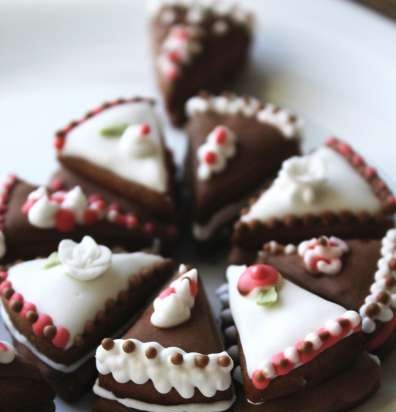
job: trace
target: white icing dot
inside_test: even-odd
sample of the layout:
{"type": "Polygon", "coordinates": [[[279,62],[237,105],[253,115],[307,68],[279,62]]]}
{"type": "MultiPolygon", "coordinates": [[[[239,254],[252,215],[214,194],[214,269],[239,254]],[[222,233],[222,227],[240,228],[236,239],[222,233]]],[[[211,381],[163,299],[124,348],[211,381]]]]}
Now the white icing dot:
{"type": "Polygon", "coordinates": [[[372,320],[366,317],[364,317],[362,323],[362,329],[365,333],[370,334],[374,332],[376,328],[375,322],[372,320]]]}
{"type": "Polygon", "coordinates": [[[347,311],[342,317],[350,321],[353,328],[357,327],[361,322],[361,318],[357,312],[353,311],[347,311]]]}
{"type": "Polygon", "coordinates": [[[315,350],[317,350],[322,346],[322,342],[319,336],[315,333],[310,333],[305,337],[305,341],[310,342],[312,343],[315,350]]]}
{"type": "Polygon", "coordinates": [[[325,326],[326,328],[332,335],[337,336],[341,334],[342,332],[342,328],[338,322],[334,320],[327,321],[325,326]]]}
{"type": "Polygon", "coordinates": [[[289,347],[285,349],[284,353],[285,357],[291,361],[292,363],[297,364],[299,361],[299,357],[297,349],[293,347],[289,347]]]}

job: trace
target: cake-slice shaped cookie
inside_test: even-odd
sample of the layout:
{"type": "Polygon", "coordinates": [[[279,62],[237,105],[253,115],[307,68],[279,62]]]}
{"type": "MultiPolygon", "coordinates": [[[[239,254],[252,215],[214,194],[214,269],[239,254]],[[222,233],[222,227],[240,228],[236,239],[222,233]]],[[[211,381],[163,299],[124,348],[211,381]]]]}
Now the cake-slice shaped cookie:
{"type": "Polygon", "coordinates": [[[105,339],[96,351],[96,361],[99,377],[94,387],[94,391],[99,398],[94,408],[95,412],[101,412],[110,410],[125,411],[197,411],[202,409],[208,412],[229,410],[234,400],[231,375],[233,363],[230,357],[223,349],[202,283],[199,281],[197,271],[181,265],[171,283],[163,290],[121,340],[105,339]]]}
{"type": "Polygon", "coordinates": [[[88,185],[81,179],[74,180],[82,185],[60,185],[63,181],[57,179],[55,189],[34,186],[10,175],[1,187],[0,206],[0,259],[7,262],[23,258],[27,259],[39,256],[47,256],[67,234],[68,238],[79,241],[85,235],[91,235],[100,242],[112,247],[120,246],[130,251],[157,246],[162,250],[170,250],[176,241],[178,234],[177,226],[173,223],[156,218],[146,212],[141,208],[134,206],[92,184],[88,185]]]}
{"type": "Polygon", "coordinates": [[[68,401],[75,401],[91,387],[95,377],[94,350],[105,336],[119,336],[130,326],[131,320],[154,291],[168,279],[172,272],[172,262],[161,257],[140,252],[132,253],[112,253],[107,247],[98,245],[91,237],[85,237],[79,245],[70,240],[63,240],[59,245],[58,252],[52,254],[46,259],[38,259],[20,263],[11,267],[0,275],[1,313],[4,322],[19,352],[38,367],[44,377],[57,394],[68,401]]]}
{"type": "Polygon", "coordinates": [[[371,351],[394,346],[396,332],[396,319],[395,315],[396,305],[396,229],[390,229],[382,240],[364,239],[353,239],[344,241],[334,237],[321,237],[302,242],[298,245],[283,245],[273,242],[265,244],[259,254],[259,262],[273,265],[288,279],[325,299],[330,300],[352,310],[359,311],[362,318],[362,329],[367,335],[369,341],[368,346],[371,351]]]}
{"type": "Polygon", "coordinates": [[[198,241],[205,241],[211,238],[225,225],[235,219],[246,200],[261,189],[268,179],[273,177],[285,159],[300,153],[299,129],[300,123],[298,119],[286,110],[268,104],[264,104],[252,97],[242,97],[230,94],[225,94],[217,96],[201,95],[190,99],[186,105],[189,118],[187,129],[189,140],[189,152],[185,166],[193,210],[193,234],[198,241]]]}
{"type": "Polygon", "coordinates": [[[55,411],[55,406],[53,400],[55,395],[40,375],[36,368],[31,364],[22,359],[16,352],[14,347],[6,342],[0,341],[0,412],[51,412],[55,411]]]}
{"type": "Polygon", "coordinates": [[[370,166],[347,144],[332,137],[326,144],[308,155],[292,158],[284,162],[278,176],[267,190],[262,193],[247,209],[242,211],[242,216],[235,226],[233,237],[234,250],[231,257],[232,262],[245,262],[247,257],[259,249],[263,243],[274,240],[285,243],[299,241],[324,235],[346,238],[380,238],[393,224],[393,215],[396,209],[396,198],[374,168],[370,166]]]}
{"type": "MultiPolygon", "coordinates": [[[[322,384],[336,376],[342,377],[348,368],[353,367],[364,352],[362,336],[360,332],[361,317],[354,311],[348,311],[343,307],[319,297],[287,280],[272,266],[260,264],[252,266],[230,266],[227,271],[227,277],[229,284],[229,302],[231,315],[235,324],[240,348],[240,362],[245,396],[250,403],[259,404],[292,396],[322,384]]],[[[372,386],[368,385],[362,400],[372,392],[372,386]]],[[[378,373],[371,378],[378,384],[378,373]]]]}
{"type": "Polygon", "coordinates": [[[164,143],[160,124],[154,109],[154,101],[137,97],[132,99],[121,99],[106,103],[90,111],[82,118],[72,122],[58,132],[55,137],[55,145],[59,160],[63,166],[109,190],[122,196],[144,207],[150,212],[159,216],[166,217],[175,215],[175,203],[174,168],[172,158],[164,143]]]}
{"type": "Polygon", "coordinates": [[[185,119],[185,102],[192,96],[203,90],[218,93],[225,89],[232,79],[240,74],[246,60],[251,40],[252,15],[240,6],[225,0],[216,1],[196,0],[156,0],[152,6],[151,26],[151,33],[158,84],[171,120],[176,125],[180,125],[185,119]]]}

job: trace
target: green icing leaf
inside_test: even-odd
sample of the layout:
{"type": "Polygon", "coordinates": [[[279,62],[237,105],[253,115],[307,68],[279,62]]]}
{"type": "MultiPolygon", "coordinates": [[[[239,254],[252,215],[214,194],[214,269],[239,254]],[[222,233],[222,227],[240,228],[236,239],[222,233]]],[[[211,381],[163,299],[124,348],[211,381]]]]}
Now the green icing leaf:
{"type": "Polygon", "coordinates": [[[101,129],[100,133],[103,137],[110,138],[118,138],[122,136],[122,135],[129,126],[128,124],[124,123],[120,123],[118,124],[114,124],[109,126],[102,129],[101,129]]]}
{"type": "Polygon", "coordinates": [[[47,259],[44,264],[43,268],[45,269],[49,269],[58,265],[60,265],[61,261],[60,263],[59,257],[57,252],[53,252],[47,259]]]}
{"type": "Polygon", "coordinates": [[[261,290],[258,294],[256,299],[256,303],[261,306],[268,306],[272,305],[276,303],[278,299],[278,294],[276,289],[275,286],[265,290],[261,290]]]}

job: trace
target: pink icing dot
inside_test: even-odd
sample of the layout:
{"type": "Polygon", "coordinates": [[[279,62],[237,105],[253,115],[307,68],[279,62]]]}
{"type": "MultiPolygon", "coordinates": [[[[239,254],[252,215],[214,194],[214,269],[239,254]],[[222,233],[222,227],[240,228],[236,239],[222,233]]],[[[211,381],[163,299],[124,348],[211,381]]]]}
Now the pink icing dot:
{"type": "Polygon", "coordinates": [[[66,328],[62,327],[57,327],[57,332],[55,336],[52,341],[53,345],[58,348],[64,348],[67,344],[70,338],[70,334],[68,330],[66,328]]]}
{"type": "Polygon", "coordinates": [[[37,336],[41,336],[43,333],[44,328],[49,325],[52,325],[52,319],[47,315],[39,315],[39,317],[35,323],[34,323],[32,328],[35,335],[37,336]]]}
{"type": "Polygon", "coordinates": [[[215,152],[211,151],[207,151],[204,156],[204,159],[207,164],[212,165],[216,163],[217,161],[217,154],[215,152]]]}
{"type": "Polygon", "coordinates": [[[227,141],[227,132],[225,128],[220,126],[215,129],[215,139],[217,144],[222,145],[226,143],[227,141]]]}
{"type": "Polygon", "coordinates": [[[145,123],[143,123],[140,127],[140,133],[145,136],[147,135],[151,132],[151,128],[149,124],[145,123]]]}
{"type": "Polygon", "coordinates": [[[27,302],[26,301],[23,305],[22,309],[20,313],[20,314],[22,317],[26,317],[26,314],[30,311],[36,311],[36,306],[34,304],[27,302]]]}
{"type": "Polygon", "coordinates": [[[279,279],[279,274],[277,270],[271,266],[267,265],[260,264],[258,265],[254,265],[249,267],[243,272],[238,281],[238,290],[242,295],[246,295],[256,288],[268,288],[272,286],[276,285],[279,279]]]}

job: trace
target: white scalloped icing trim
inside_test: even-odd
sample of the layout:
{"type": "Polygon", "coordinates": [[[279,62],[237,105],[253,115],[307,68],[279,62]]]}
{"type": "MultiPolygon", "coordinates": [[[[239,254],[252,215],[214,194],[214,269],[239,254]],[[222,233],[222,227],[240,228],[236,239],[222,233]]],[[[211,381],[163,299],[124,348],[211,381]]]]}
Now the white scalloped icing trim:
{"type": "Polygon", "coordinates": [[[218,96],[210,96],[206,97],[196,96],[189,99],[186,104],[186,111],[188,116],[192,116],[196,114],[212,111],[222,114],[229,115],[242,115],[246,117],[253,118],[259,122],[264,124],[268,124],[278,129],[285,137],[290,139],[298,137],[302,126],[299,119],[294,119],[293,114],[287,110],[275,107],[273,104],[266,104],[262,109],[261,103],[258,99],[251,97],[247,98],[234,95],[227,96],[222,95],[218,96]]]}
{"type": "Polygon", "coordinates": [[[365,333],[372,334],[376,329],[376,320],[385,323],[391,321],[394,317],[394,311],[396,308],[396,286],[388,287],[387,284],[387,279],[392,279],[396,280],[396,271],[392,271],[389,264],[392,259],[396,259],[396,229],[390,229],[382,240],[381,257],[378,263],[378,268],[374,276],[375,280],[370,289],[370,294],[366,297],[365,302],[360,309],[360,314],[363,320],[362,323],[362,328],[365,333]],[[378,305],[379,309],[378,314],[370,318],[366,313],[367,308],[373,303],[378,305]],[[389,295],[389,299],[387,303],[382,303],[377,301],[377,297],[381,292],[385,292],[389,295]]]}
{"type": "Polygon", "coordinates": [[[96,364],[98,372],[103,375],[111,373],[116,382],[123,383],[132,382],[136,384],[144,384],[150,380],[157,391],[162,394],[168,393],[174,388],[180,396],[186,399],[192,398],[196,388],[206,397],[213,397],[217,391],[227,390],[231,385],[231,371],[234,363],[226,352],[208,355],[209,361],[205,367],[201,368],[195,365],[195,359],[198,353],[188,353],[177,347],[164,347],[156,342],[142,342],[136,339],[127,339],[134,343],[134,350],[128,354],[122,349],[126,339],[113,340],[114,344],[110,350],[105,349],[101,344],[98,348],[96,354],[96,364]],[[171,361],[171,357],[176,354],[183,355],[183,363],[175,365],[171,361]],[[217,361],[222,357],[229,357],[229,362],[228,366],[221,366],[217,361]],[[155,348],[156,354],[154,358],[146,357],[146,350],[155,348]]]}

